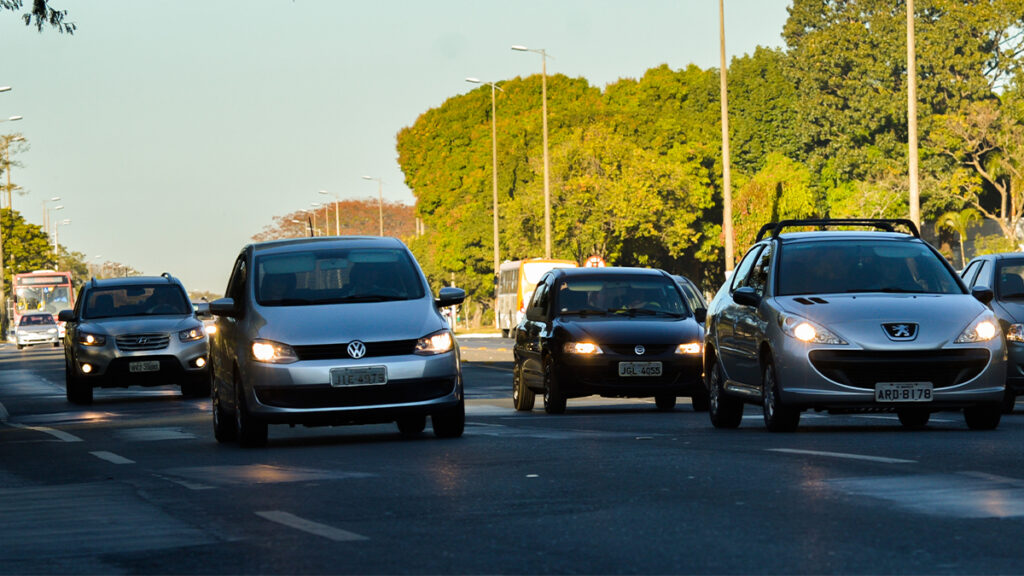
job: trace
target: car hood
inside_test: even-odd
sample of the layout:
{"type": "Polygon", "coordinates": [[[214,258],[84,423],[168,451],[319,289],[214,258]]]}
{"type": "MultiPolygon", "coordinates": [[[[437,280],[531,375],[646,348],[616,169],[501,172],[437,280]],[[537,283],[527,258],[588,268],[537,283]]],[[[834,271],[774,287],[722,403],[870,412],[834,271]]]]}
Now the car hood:
{"type": "Polygon", "coordinates": [[[653,317],[604,316],[590,317],[580,317],[571,316],[559,318],[559,324],[568,334],[570,338],[592,341],[598,343],[647,344],[677,344],[687,342],[698,342],[703,340],[703,331],[693,317],[681,318],[653,317]]]}
{"type": "Polygon", "coordinates": [[[106,318],[82,321],[78,330],[97,332],[114,336],[124,334],[155,333],[170,333],[201,326],[201,322],[190,316],[147,316],[141,317],[106,318]]]}
{"type": "Polygon", "coordinates": [[[16,329],[17,332],[28,333],[47,333],[51,331],[56,332],[59,327],[55,324],[49,324],[47,325],[38,325],[18,326],[16,329]]]}
{"type": "Polygon", "coordinates": [[[348,342],[355,340],[369,342],[407,340],[414,340],[448,327],[438,314],[432,300],[420,300],[299,306],[262,307],[255,310],[255,318],[252,325],[255,330],[252,336],[293,345],[310,345],[348,342]]]}
{"type": "Polygon", "coordinates": [[[993,303],[993,307],[999,317],[1012,323],[1019,323],[1024,322],[1024,301],[1015,300],[1009,301],[1001,300],[993,303]]]}
{"type": "Polygon", "coordinates": [[[955,339],[987,308],[971,295],[961,294],[944,295],[930,294],[852,294],[848,295],[829,295],[818,297],[801,296],[776,298],[782,310],[812,321],[831,331],[848,342],[870,348],[877,346],[891,346],[893,342],[886,334],[881,324],[894,323],[912,323],[918,325],[918,335],[911,341],[915,346],[940,347],[955,339]]]}

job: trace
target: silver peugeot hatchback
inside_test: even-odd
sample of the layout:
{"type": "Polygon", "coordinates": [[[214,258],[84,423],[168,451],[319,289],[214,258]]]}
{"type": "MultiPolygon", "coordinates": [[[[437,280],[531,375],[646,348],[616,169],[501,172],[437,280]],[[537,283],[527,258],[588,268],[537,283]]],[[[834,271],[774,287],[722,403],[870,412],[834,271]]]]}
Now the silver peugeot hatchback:
{"type": "Polygon", "coordinates": [[[797,428],[802,410],[895,412],[905,428],[925,427],[932,412],[962,408],[967,426],[973,429],[993,429],[999,425],[1005,381],[1006,350],[997,319],[986,305],[994,297],[991,289],[977,288],[970,293],[944,258],[921,238],[910,220],[801,220],[766,225],[733,274],[710,304],[706,325],[704,366],[713,426],[735,429],[741,422],[744,403],[761,404],[767,429],[784,432],[797,428]],[[818,230],[786,233],[782,231],[810,227],[818,230]]]}
{"type": "Polygon", "coordinates": [[[215,436],[220,443],[236,439],[246,447],[266,444],[269,424],[333,425],[396,422],[403,435],[423,432],[428,414],[436,437],[458,437],[464,430],[463,386],[458,345],[438,309],[463,302],[466,293],[459,288],[443,287],[436,300],[412,253],[398,239],[373,237],[334,237],[285,240],[246,245],[234,264],[225,297],[209,304],[218,321],[211,345],[213,418],[215,436]]]}

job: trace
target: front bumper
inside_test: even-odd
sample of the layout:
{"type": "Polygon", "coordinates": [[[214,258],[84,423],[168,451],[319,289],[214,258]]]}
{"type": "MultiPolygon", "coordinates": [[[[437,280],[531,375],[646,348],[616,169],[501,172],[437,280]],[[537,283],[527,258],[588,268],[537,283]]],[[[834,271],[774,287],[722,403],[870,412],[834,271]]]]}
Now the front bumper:
{"type": "Polygon", "coordinates": [[[576,356],[564,353],[559,355],[554,368],[561,391],[569,396],[597,395],[611,397],[648,397],[666,394],[677,396],[690,396],[703,390],[702,359],[700,354],[684,355],[669,353],[645,356],[606,353],[594,356],[576,356]],[[662,366],[662,376],[619,376],[619,362],[660,362],[662,366]]]}
{"type": "Polygon", "coordinates": [[[15,332],[15,343],[20,346],[26,346],[42,344],[56,344],[60,342],[60,336],[56,333],[50,334],[39,332],[15,332]]]}
{"type": "Polygon", "coordinates": [[[112,338],[109,338],[104,346],[92,346],[76,345],[75,356],[76,375],[95,386],[106,387],[148,386],[160,386],[170,384],[179,384],[188,379],[203,379],[208,373],[208,343],[206,339],[188,343],[183,343],[172,338],[170,344],[165,348],[157,350],[126,351],[118,349],[112,338]],[[160,365],[158,370],[133,371],[133,363],[156,362],[160,365]],[[86,363],[92,368],[88,373],[81,369],[86,363]]]}

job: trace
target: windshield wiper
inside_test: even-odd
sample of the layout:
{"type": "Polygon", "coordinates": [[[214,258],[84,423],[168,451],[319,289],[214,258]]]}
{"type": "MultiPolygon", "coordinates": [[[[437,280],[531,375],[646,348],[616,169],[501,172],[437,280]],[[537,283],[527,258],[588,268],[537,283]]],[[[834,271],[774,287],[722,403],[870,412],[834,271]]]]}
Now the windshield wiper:
{"type": "Polygon", "coordinates": [[[915,294],[926,293],[926,291],[922,289],[906,289],[894,287],[883,287],[885,288],[853,289],[846,290],[845,293],[870,293],[874,292],[887,293],[908,293],[915,294]]]}

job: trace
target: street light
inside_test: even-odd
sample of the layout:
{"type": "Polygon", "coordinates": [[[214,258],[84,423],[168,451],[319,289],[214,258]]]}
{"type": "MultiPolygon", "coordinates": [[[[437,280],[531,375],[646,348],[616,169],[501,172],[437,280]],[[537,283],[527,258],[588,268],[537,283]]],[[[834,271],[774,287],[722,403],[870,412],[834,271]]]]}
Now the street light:
{"type": "MultiPolygon", "coordinates": [[[[60,201],[62,197],[56,196],[46,200],[42,200],[43,216],[43,230],[48,233],[49,229],[49,225],[47,203],[52,202],[60,201]]],[[[54,208],[55,210],[58,208],[54,208]]]]}
{"type": "Polygon", "coordinates": [[[340,237],[340,218],[339,214],[340,210],[340,200],[339,196],[335,193],[331,193],[325,190],[321,190],[317,193],[321,194],[334,196],[335,200],[334,206],[335,210],[335,235],[340,237]]]}
{"type": "MultiPolygon", "coordinates": [[[[493,212],[492,216],[493,222],[493,255],[495,298],[495,310],[497,310],[497,284],[500,271],[499,236],[499,216],[497,162],[496,131],[496,90],[504,91],[493,82],[483,82],[476,78],[468,77],[464,80],[471,83],[484,84],[491,86],[491,104],[492,152],[492,192],[493,212]]],[[[497,313],[495,315],[495,325],[498,325],[497,313]]]]}
{"type": "MultiPolygon", "coordinates": [[[[4,260],[3,256],[2,239],[2,227],[0,227],[0,332],[5,340],[6,338],[8,316],[7,311],[6,299],[4,291],[5,281],[2,264],[4,260]]],[[[8,173],[8,184],[9,182],[9,166],[7,152],[9,145],[9,140],[5,138],[5,169],[8,173]]],[[[10,86],[0,87],[0,92],[6,92],[11,90],[10,86]]]]}
{"type": "Polygon", "coordinates": [[[54,228],[54,247],[55,255],[60,255],[58,254],[59,248],[59,240],[58,242],[59,234],[59,227],[63,225],[68,225],[72,223],[71,219],[65,219],[55,223],[54,228]]]}
{"type": "Polygon", "coordinates": [[[316,223],[316,210],[321,204],[317,202],[311,202],[310,204],[312,207],[311,213],[312,215],[312,224],[313,228],[312,235],[315,236],[316,234],[315,232],[317,228],[316,223]]]}
{"type": "Polygon", "coordinates": [[[378,203],[379,213],[379,235],[383,237],[383,229],[382,194],[382,178],[365,175],[362,178],[366,180],[376,180],[378,183],[378,193],[379,199],[378,203]]]}
{"type": "Polygon", "coordinates": [[[540,54],[542,58],[542,120],[543,142],[544,188],[545,220],[545,258],[551,258],[552,254],[551,223],[551,204],[549,182],[549,161],[546,93],[546,60],[548,56],[544,49],[533,49],[520,45],[515,45],[510,48],[516,51],[526,51],[540,54]]]}
{"type": "MultiPolygon", "coordinates": [[[[13,137],[7,137],[3,138],[4,146],[4,169],[6,173],[7,180],[6,189],[6,199],[8,208],[13,209],[11,198],[13,188],[11,182],[11,167],[9,157],[9,147],[12,142],[17,142],[26,140],[23,136],[15,136],[13,137]]],[[[0,121],[1,122],[13,120],[20,120],[22,116],[13,116],[8,119],[0,121]]]]}

